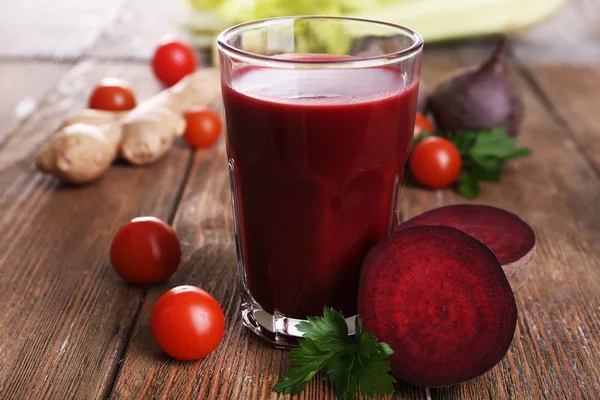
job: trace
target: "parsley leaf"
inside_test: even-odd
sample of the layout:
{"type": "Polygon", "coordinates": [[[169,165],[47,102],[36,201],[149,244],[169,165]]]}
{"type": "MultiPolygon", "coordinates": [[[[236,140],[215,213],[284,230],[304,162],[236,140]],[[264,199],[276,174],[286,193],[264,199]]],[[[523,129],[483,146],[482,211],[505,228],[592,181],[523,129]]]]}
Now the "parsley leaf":
{"type": "Polygon", "coordinates": [[[479,131],[459,131],[452,133],[444,133],[440,132],[421,134],[418,138],[413,140],[413,149],[418,142],[430,136],[440,136],[448,139],[457,147],[462,158],[463,166],[457,187],[458,192],[470,199],[477,197],[481,191],[480,182],[500,182],[503,168],[506,160],[529,156],[532,154],[531,149],[518,147],[516,140],[508,136],[506,131],[502,126],[494,129],[479,131]]]}
{"type": "Polygon", "coordinates": [[[500,182],[501,176],[505,160],[528,156],[531,155],[531,150],[527,148],[519,148],[515,139],[508,136],[504,128],[496,128],[488,131],[476,132],[463,132],[455,136],[453,141],[459,148],[463,157],[463,163],[471,167],[463,169],[457,190],[467,198],[474,198],[479,194],[480,188],[480,182],[500,182]],[[462,143],[463,147],[459,147],[462,143]]]}
{"type": "Polygon", "coordinates": [[[302,347],[291,350],[288,357],[297,367],[290,370],[281,382],[277,383],[272,389],[276,391],[289,394],[300,393],[312,378],[317,373],[327,364],[332,362],[332,358],[335,358],[335,353],[330,354],[322,350],[311,340],[306,340],[302,342],[302,347]]]}
{"type": "Polygon", "coordinates": [[[354,399],[359,391],[371,398],[377,394],[384,395],[393,393],[395,379],[391,376],[389,364],[387,359],[394,352],[389,345],[377,341],[372,333],[362,330],[362,322],[359,316],[356,317],[356,334],[348,337],[348,329],[343,314],[331,308],[325,307],[323,317],[310,317],[307,322],[298,323],[297,328],[305,335],[299,341],[300,347],[292,350],[288,355],[294,366],[281,381],[274,386],[273,390],[284,393],[293,394],[300,393],[317,372],[323,370],[335,387],[338,397],[342,399],[354,399]]]}
{"type": "Polygon", "coordinates": [[[461,194],[467,198],[472,199],[478,196],[480,190],[480,186],[479,181],[471,171],[467,170],[463,170],[461,173],[459,182],[458,186],[458,190],[461,194]]]}
{"type": "Polygon", "coordinates": [[[309,317],[307,322],[305,321],[301,322],[296,326],[299,331],[303,332],[303,337],[314,341],[317,346],[324,350],[335,351],[342,350],[348,336],[348,328],[344,318],[343,314],[329,307],[325,307],[323,317],[309,317]]]}
{"type": "Polygon", "coordinates": [[[489,158],[491,157],[502,160],[516,158],[531,155],[531,150],[523,148],[518,148],[515,139],[508,136],[503,128],[497,128],[489,131],[481,132],[477,134],[477,139],[467,154],[476,159],[489,158]]]}
{"type": "Polygon", "coordinates": [[[359,380],[361,388],[364,394],[370,397],[374,397],[376,393],[382,394],[389,393],[393,393],[395,379],[389,374],[390,368],[387,358],[393,353],[390,346],[384,343],[378,343],[376,339],[371,332],[363,332],[360,336],[360,347],[359,351],[361,355],[358,361],[357,369],[360,371],[359,376],[359,380]]]}
{"type": "Polygon", "coordinates": [[[453,142],[459,151],[462,156],[467,156],[477,139],[478,132],[466,132],[459,132],[452,134],[450,134],[448,138],[453,142]]]}

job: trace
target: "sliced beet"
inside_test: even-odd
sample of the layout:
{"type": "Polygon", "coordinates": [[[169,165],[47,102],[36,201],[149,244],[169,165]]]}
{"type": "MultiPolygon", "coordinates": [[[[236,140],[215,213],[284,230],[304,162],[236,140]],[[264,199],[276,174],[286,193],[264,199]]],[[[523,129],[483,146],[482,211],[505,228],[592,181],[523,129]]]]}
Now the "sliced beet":
{"type": "Polygon", "coordinates": [[[530,272],[530,264],[535,252],[535,234],[532,228],[524,221],[516,215],[504,210],[492,206],[463,204],[442,207],[431,210],[417,216],[399,225],[398,230],[414,226],[424,225],[433,226],[449,226],[460,230],[474,237],[491,249],[500,263],[511,285],[513,291],[517,291],[526,281],[530,272]]]}
{"type": "Polygon", "coordinates": [[[454,228],[438,226],[417,226],[394,233],[373,248],[364,261],[361,276],[358,301],[358,308],[366,329],[393,348],[394,352],[390,359],[391,369],[398,378],[417,385],[433,387],[447,386],[467,381],[485,373],[502,359],[510,346],[516,328],[517,312],[514,296],[507,279],[493,253],[481,242],[454,228]]]}

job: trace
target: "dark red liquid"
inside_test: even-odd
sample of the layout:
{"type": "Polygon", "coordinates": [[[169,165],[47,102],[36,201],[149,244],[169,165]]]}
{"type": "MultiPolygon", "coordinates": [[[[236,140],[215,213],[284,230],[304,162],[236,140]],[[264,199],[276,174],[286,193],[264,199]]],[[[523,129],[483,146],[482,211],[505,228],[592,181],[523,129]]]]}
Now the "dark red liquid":
{"type": "Polygon", "coordinates": [[[223,87],[228,133],[228,154],[232,172],[247,285],[254,299],[268,312],[276,310],[290,317],[301,318],[322,314],[323,306],[331,306],[350,316],[355,315],[360,266],[368,250],[388,234],[395,215],[395,197],[410,148],[416,107],[417,85],[407,87],[399,70],[388,67],[347,70],[307,70],[247,68],[234,71],[231,86],[223,87]]]}

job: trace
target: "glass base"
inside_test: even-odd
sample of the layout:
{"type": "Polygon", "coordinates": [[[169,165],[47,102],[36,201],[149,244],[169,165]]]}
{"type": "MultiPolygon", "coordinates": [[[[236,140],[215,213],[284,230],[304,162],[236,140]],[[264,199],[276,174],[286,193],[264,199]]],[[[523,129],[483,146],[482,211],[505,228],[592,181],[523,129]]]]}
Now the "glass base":
{"type": "MultiPolygon", "coordinates": [[[[302,338],[303,334],[296,327],[297,324],[306,320],[288,317],[276,311],[273,315],[262,309],[256,302],[244,298],[242,304],[241,311],[243,324],[251,331],[277,348],[285,349],[288,348],[298,347],[298,338],[302,338]]],[[[348,329],[348,334],[352,336],[355,332],[355,316],[345,319],[348,329]]]]}

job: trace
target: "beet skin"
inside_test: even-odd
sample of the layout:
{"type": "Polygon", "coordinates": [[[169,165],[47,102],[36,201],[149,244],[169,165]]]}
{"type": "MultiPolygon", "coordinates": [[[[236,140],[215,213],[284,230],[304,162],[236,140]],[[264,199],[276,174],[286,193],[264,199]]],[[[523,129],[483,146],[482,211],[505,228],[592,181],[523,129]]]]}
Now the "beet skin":
{"type": "Polygon", "coordinates": [[[397,231],[410,227],[423,225],[434,226],[450,226],[470,235],[484,244],[492,251],[500,263],[514,291],[518,290],[527,279],[530,273],[531,262],[535,252],[535,234],[532,228],[524,221],[516,215],[502,209],[485,205],[461,204],[436,208],[418,215],[398,226],[397,231]]]}

